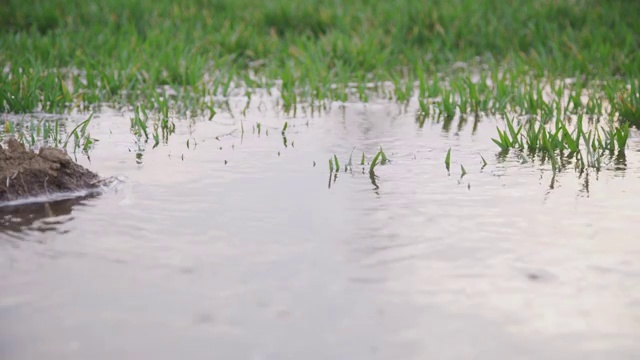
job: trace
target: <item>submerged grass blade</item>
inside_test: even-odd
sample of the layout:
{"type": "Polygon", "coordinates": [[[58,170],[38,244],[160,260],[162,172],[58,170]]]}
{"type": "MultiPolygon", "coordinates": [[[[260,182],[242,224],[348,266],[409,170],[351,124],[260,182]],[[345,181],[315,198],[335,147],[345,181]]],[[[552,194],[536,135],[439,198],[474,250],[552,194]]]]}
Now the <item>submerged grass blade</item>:
{"type": "Polygon", "coordinates": [[[82,128],[81,132],[83,136],[90,121],[92,120],[94,113],[91,113],[89,117],[85,120],[79,124],[68,134],[66,139],[64,142],[63,147],[66,148],[69,140],[73,135],[78,135],[77,130],[82,128]]]}
{"type": "Polygon", "coordinates": [[[380,151],[374,156],[370,165],[369,171],[372,175],[374,172],[375,168],[378,164],[380,158],[382,154],[380,151]]]}
{"type": "Polygon", "coordinates": [[[486,167],[487,166],[487,162],[484,157],[480,154],[479,154],[481,158],[483,164],[482,168],[486,167]]]}
{"type": "Polygon", "coordinates": [[[352,160],[353,152],[355,151],[355,147],[353,147],[352,152],[350,154],[349,159],[347,163],[346,167],[351,168],[353,167],[352,160]]]}
{"type": "Polygon", "coordinates": [[[451,148],[449,148],[446,154],[445,159],[445,165],[448,173],[449,171],[450,173],[450,169],[451,153],[451,148]]]}
{"type": "Polygon", "coordinates": [[[619,128],[615,129],[615,136],[616,142],[618,146],[618,150],[622,153],[624,153],[628,139],[629,135],[629,123],[624,123],[619,128]]]}
{"type": "Polygon", "coordinates": [[[381,154],[380,163],[382,165],[384,165],[389,161],[387,157],[382,148],[381,146],[379,152],[381,154]]]}

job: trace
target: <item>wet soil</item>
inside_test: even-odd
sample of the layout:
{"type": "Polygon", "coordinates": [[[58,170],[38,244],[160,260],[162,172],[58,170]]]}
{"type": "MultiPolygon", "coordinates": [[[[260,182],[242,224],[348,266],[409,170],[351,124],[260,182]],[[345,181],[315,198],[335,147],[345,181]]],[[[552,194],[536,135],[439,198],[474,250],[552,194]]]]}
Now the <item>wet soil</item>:
{"type": "Polygon", "coordinates": [[[46,147],[41,148],[38,153],[26,149],[24,145],[12,137],[4,148],[0,144],[0,203],[28,198],[90,189],[98,187],[101,179],[97,174],[92,172],[76,163],[61,149],[46,147]]]}

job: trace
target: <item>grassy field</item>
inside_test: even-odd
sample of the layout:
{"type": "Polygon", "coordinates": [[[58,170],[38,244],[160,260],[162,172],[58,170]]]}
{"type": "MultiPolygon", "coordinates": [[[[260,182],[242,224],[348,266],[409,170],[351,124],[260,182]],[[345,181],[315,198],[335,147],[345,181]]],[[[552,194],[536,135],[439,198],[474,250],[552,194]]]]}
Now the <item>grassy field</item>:
{"type": "Polygon", "coordinates": [[[572,111],[603,112],[601,102],[613,104],[611,111],[636,122],[640,117],[637,81],[640,70],[640,2],[620,0],[551,0],[533,1],[459,0],[441,1],[401,0],[393,2],[368,0],[343,1],[309,0],[294,2],[286,0],[199,0],[184,2],[165,0],[120,0],[98,1],[44,0],[0,0],[0,65],[4,68],[0,82],[0,112],[26,113],[35,111],[60,112],[74,106],[85,106],[104,102],[152,104],[159,85],[168,85],[183,93],[181,101],[196,109],[207,109],[202,99],[209,94],[226,94],[233,84],[247,88],[272,87],[278,79],[284,105],[292,105],[302,101],[346,98],[347,83],[355,82],[362,101],[370,96],[364,84],[387,80],[396,86],[391,96],[403,102],[417,90],[421,98],[450,97],[439,109],[446,115],[454,111],[491,110],[501,112],[508,109],[537,114],[554,101],[540,98],[541,90],[556,79],[575,78],[574,86],[554,90],[556,94],[570,97],[585,89],[600,90],[585,101],[569,101],[572,111]],[[467,81],[474,68],[493,81],[492,86],[476,85],[467,81]],[[455,67],[462,61],[468,68],[455,67]]]}

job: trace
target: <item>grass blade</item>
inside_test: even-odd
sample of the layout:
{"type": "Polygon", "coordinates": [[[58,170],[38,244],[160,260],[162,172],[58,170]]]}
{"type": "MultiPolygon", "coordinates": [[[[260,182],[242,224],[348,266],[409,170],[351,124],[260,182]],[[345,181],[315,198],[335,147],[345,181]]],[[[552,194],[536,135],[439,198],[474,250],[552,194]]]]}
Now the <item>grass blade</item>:
{"type": "Polygon", "coordinates": [[[381,156],[381,152],[378,152],[374,157],[370,165],[370,169],[369,170],[370,174],[373,174],[374,172],[374,170],[378,163],[379,159],[381,156]]]}
{"type": "Polygon", "coordinates": [[[445,157],[445,165],[448,172],[450,171],[450,167],[451,153],[451,148],[449,148],[445,157]]]}
{"type": "Polygon", "coordinates": [[[482,168],[481,169],[487,166],[487,162],[484,157],[480,154],[479,154],[482,160],[483,164],[482,168]]]}

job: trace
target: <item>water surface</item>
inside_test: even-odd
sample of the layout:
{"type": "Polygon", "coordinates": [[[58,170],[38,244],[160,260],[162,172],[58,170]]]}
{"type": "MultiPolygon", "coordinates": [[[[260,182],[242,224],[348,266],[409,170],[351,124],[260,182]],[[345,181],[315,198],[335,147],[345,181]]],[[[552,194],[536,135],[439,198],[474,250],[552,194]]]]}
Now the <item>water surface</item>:
{"type": "Polygon", "coordinates": [[[550,169],[533,161],[523,164],[515,155],[500,161],[490,137],[495,136],[496,119],[484,118],[474,127],[473,121],[416,125],[412,108],[376,101],[369,104],[336,104],[321,114],[298,111],[295,118],[268,110],[269,106],[253,107],[241,116],[242,105],[232,106],[233,115],[221,111],[211,122],[204,119],[176,119],[177,133],[153,150],[151,140],[140,158],[127,114],[107,110],[95,116],[89,131],[100,140],[89,159],[80,156],[77,161],[104,176],[118,176],[124,181],[100,196],[2,209],[0,215],[0,358],[6,359],[329,359],[636,359],[640,354],[640,243],[635,222],[640,216],[640,139],[635,132],[629,142],[626,169],[609,168],[580,178],[571,170],[557,176],[552,187],[550,169]],[[369,160],[382,145],[392,163],[377,168],[374,185],[362,165],[330,177],[328,160],[336,153],[344,167],[354,146],[354,163],[358,164],[363,150],[369,160]],[[451,173],[444,169],[444,155],[452,147],[451,173]],[[287,120],[286,143],[280,129],[287,120]],[[469,172],[461,180],[460,164],[469,172]],[[482,169],[481,153],[490,163],[482,169]]]}

